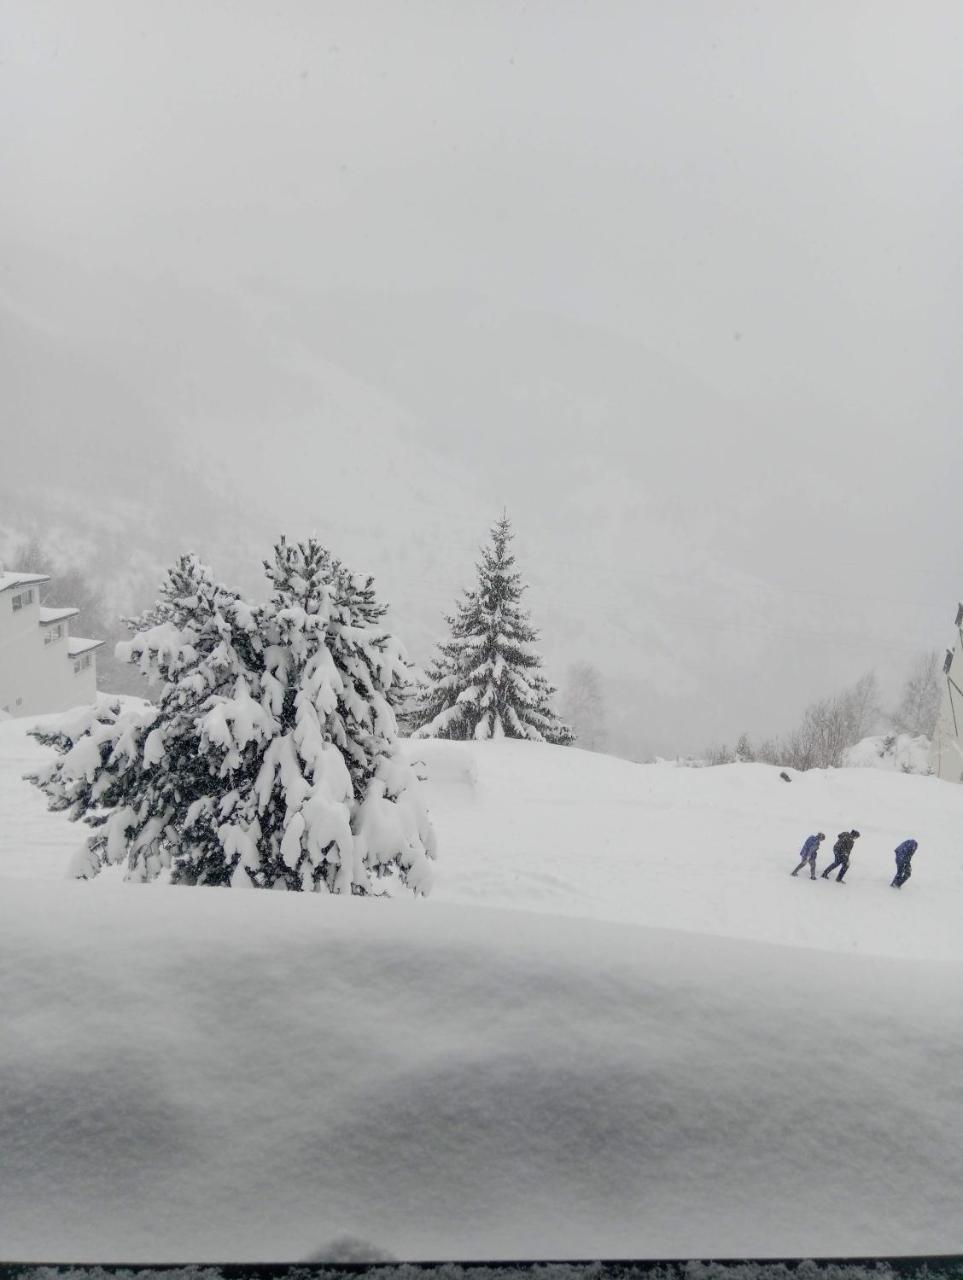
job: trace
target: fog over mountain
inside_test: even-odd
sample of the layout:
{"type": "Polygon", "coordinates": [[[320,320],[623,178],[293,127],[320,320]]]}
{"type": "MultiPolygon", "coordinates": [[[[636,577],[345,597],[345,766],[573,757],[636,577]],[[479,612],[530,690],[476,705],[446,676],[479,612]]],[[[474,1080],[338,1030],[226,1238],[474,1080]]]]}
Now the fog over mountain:
{"type": "Polygon", "coordinates": [[[0,559],[35,532],[98,578],[117,612],[144,604],[169,558],[192,547],[246,591],[260,591],[259,562],[277,533],[318,533],[350,565],[373,573],[415,660],[426,660],[493,520],[508,506],[550,677],[560,682],[570,661],[589,659],[604,673],[616,749],[635,755],[693,750],[714,739],[786,729],[809,700],[875,667],[891,692],[916,650],[946,643],[963,580],[959,519],[963,450],[960,349],[963,90],[956,65],[963,13],[955,4],[635,5],[151,4],[147,2],[3,6],[0,88],[0,559]]]}

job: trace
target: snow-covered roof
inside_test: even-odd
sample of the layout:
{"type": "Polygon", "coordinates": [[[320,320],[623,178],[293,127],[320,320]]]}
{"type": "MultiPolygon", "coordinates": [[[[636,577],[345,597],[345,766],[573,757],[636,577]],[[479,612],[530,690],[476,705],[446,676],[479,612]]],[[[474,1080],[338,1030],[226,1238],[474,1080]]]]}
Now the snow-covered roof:
{"type": "Polygon", "coordinates": [[[105,641],[76,637],[69,637],[67,647],[68,656],[72,658],[102,646],[105,641]]]}
{"type": "Polygon", "coordinates": [[[71,607],[53,608],[40,606],[39,611],[39,619],[40,625],[46,625],[55,623],[77,615],[79,614],[79,609],[71,607]]]}
{"type": "Polygon", "coordinates": [[[30,585],[49,581],[49,575],[15,572],[0,572],[0,591],[23,585],[30,585]]]}

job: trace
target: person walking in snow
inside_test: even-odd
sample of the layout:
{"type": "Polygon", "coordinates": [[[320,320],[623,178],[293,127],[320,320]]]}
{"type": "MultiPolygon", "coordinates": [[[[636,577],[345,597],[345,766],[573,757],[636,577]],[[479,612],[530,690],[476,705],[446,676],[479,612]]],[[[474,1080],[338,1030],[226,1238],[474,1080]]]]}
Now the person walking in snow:
{"type": "Polygon", "coordinates": [[[840,832],[834,846],[835,861],[826,868],[821,874],[821,878],[827,878],[836,867],[841,868],[836,878],[837,882],[843,882],[845,875],[849,868],[851,856],[855,840],[860,837],[860,832],[854,829],[847,832],[840,832]]]}
{"type": "Polygon", "coordinates": [[[895,849],[896,863],[896,874],[890,886],[900,888],[911,876],[911,860],[918,846],[916,839],[911,838],[904,841],[895,849]]]}
{"type": "Polygon", "coordinates": [[[801,849],[801,860],[791,875],[795,876],[808,862],[812,881],[816,879],[816,858],[821,842],[826,838],[823,832],[808,836],[801,849]]]}

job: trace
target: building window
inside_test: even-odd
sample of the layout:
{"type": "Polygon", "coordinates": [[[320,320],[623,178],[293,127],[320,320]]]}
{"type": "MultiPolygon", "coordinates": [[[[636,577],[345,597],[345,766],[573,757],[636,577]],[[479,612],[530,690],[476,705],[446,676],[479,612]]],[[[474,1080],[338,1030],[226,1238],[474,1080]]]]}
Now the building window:
{"type": "Polygon", "coordinates": [[[90,668],[92,660],[90,653],[81,656],[74,661],[74,673],[79,674],[82,670],[90,668]]]}
{"type": "Polygon", "coordinates": [[[64,627],[62,622],[45,628],[44,635],[44,641],[45,645],[51,644],[63,638],[64,632],[64,627]]]}
{"type": "Polygon", "coordinates": [[[12,601],[13,607],[13,611],[19,611],[25,607],[33,603],[34,597],[34,591],[31,589],[13,596],[12,601]]]}

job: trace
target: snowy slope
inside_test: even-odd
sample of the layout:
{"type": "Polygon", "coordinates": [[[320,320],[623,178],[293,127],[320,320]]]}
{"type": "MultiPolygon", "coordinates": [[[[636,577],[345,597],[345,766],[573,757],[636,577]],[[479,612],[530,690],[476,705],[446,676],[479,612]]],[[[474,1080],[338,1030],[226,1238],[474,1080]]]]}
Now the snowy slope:
{"type": "Polygon", "coordinates": [[[962,944],[960,938],[963,790],[934,780],[860,769],[798,777],[788,786],[761,765],[702,770],[641,766],[570,750],[518,744],[411,744],[424,766],[443,853],[432,898],[386,902],[129,886],[108,875],[89,885],[60,878],[78,834],[17,780],[39,749],[24,740],[22,721],[0,727],[0,1073],[6,1105],[0,1111],[0,1257],[87,1260],[279,1259],[304,1257],[350,1234],[400,1257],[643,1256],[912,1253],[963,1249],[962,944]],[[863,831],[847,885],[788,878],[803,834],[855,824],[863,831]],[[892,845],[910,829],[921,840],[913,879],[900,894],[887,888],[892,845]]]}
{"type": "Polygon", "coordinates": [[[930,773],[931,742],[928,737],[906,734],[885,734],[864,738],[846,753],[844,763],[850,767],[874,768],[925,775],[930,773]]]}
{"type": "Polygon", "coordinates": [[[640,765],[570,748],[545,748],[533,753],[524,743],[473,744],[416,741],[409,750],[424,763],[441,849],[457,851],[439,863],[435,899],[625,921],[715,935],[846,952],[963,960],[959,921],[963,918],[963,790],[932,778],[854,769],[807,772],[786,785],[776,768],[754,764],[692,770],[670,764],[640,765]],[[821,829],[829,836],[818,868],[832,862],[831,845],[837,832],[854,827],[862,833],[845,883],[788,879],[805,835],[821,829]],[[909,887],[900,895],[891,890],[895,846],[909,835],[920,842],[909,887]]]}

